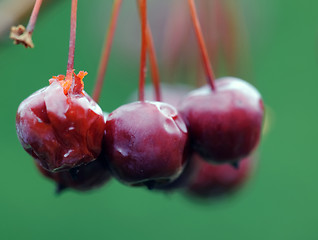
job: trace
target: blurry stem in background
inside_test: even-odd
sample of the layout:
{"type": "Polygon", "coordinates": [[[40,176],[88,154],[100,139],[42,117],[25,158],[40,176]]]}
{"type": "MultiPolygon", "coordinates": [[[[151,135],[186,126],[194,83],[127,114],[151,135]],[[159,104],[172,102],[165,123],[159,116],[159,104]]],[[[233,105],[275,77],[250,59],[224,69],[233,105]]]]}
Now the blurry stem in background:
{"type": "Polygon", "coordinates": [[[36,2],[33,9],[29,22],[27,26],[26,31],[30,33],[31,34],[32,34],[35,26],[39,11],[42,4],[42,0],[36,0],[36,2]]]}
{"type": "MultiPolygon", "coordinates": [[[[219,48],[220,38],[218,28],[217,14],[218,9],[214,5],[217,0],[206,0],[197,2],[197,6],[200,18],[202,30],[207,34],[205,39],[207,44],[207,48],[211,63],[216,74],[219,72],[219,48]]],[[[197,73],[196,86],[199,87],[206,84],[204,73],[204,69],[202,67],[200,59],[197,59],[197,67],[195,68],[197,73]]]]}
{"type": "Polygon", "coordinates": [[[145,99],[144,95],[144,91],[146,72],[146,58],[147,42],[146,38],[147,20],[147,1],[145,0],[138,0],[139,2],[140,9],[141,15],[140,13],[141,21],[141,45],[140,64],[140,70],[139,89],[139,101],[144,101],[145,99]]]}
{"type": "Polygon", "coordinates": [[[213,91],[215,90],[214,79],[215,79],[214,75],[209,58],[205,42],[203,36],[196,9],[194,2],[194,0],[188,0],[191,16],[195,31],[200,50],[206,75],[207,79],[207,81],[213,91]]]}
{"type": "Polygon", "coordinates": [[[7,30],[9,30],[11,26],[17,24],[21,19],[26,17],[29,16],[29,12],[31,11],[32,7],[34,4],[34,0],[22,0],[24,1],[18,0],[9,0],[7,1],[0,1],[0,35],[1,39],[3,36],[8,34],[7,30]]]}
{"type": "Polygon", "coordinates": [[[99,100],[100,96],[107,67],[110,54],[113,40],[115,31],[116,30],[117,22],[122,2],[122,0],[114,0],[111,19],[109,24],[104,43],[104,45],[99,67],[98,74],[95,85],[93,93],[93,98],[97,103],[99,100]]]}
{"type": "MultiPolygon", "coordinates": [[[[23,21],[30,16],[32,9],[34,5],[34,0],[0,0],[0,41],[3,40],[7,39],[7,35],[9,34],[11,26],[16,25],[20,22],[18,21],[23,21]]],[[[42,5],[41,8],[43,13],[43,9],[52,5],[49,3],[57,3],[62,1],[56,0],[45,0],[42,5]]]]}
{"type": "Polygon", "coordinates": [[[77,12],[77,0],[72,0],[71,17],[70,31],[69,50],[68,59],[67,70],[66,79],[71,78],[72,76],[73,71],[74,67],[74,58],[75,48],[76,34],[76,30],[77,12]]]}
{"type": "Polygon", "coordinates": [[[39,11],[42,4],[42,0],[36,0],[28,25],[26,29],[25,28],[24,26],[20,25],[16,27],[12,27],[11,30],[10,38],[13,39],[15,44],[23,44],[26,48],[28,47],[33,48],[34,46],[32,39],[32,35],[36,22],[39,11]]]}
{"type": "Polygon", "coordinates": [[[236,50],[235,54],[236,54],[235,58],[236,64],[235,63],[236,69],[236,73],[240,75],[246,75],[243,79],[249,79],[249,83],[250,82],[255,84],[255,79],[253,76],[253,70],[250,51],[249,36],[246,26],[246,20],[242,10],[241,6],[235,2],[227,2],[227,12],[231,15],[232,21],[231,21],[233,26],[236,37],[236,50]],[[241,69],[245,69],[242,73],[241,69]]]}
{"type": "Polygon", "coordinates": [[[189,31],[187,13],[186,5],[180,1],[171,1],[172,7],[170,7],[169,12],[165,26],[164,27],[164,36],[162,48],[163,54],[163,59],[162,63],[167,71],[169,75],[164,78],[171,82],[178,66],[182,60],[183,55],[182,54],[187,47],[186,44],[186,39],[189,39],[189,31]]]}
{"type": "MultiPolygon", "coordinates": [[[[155,92],[155,100],[157,101],[161,101],[161,95],[160,82],[160,78],[158,64],[155,49],[152,34],[150,26],[148,21],[147,20],[146,32],[146,36],[147,46],[149,57],[151,71],[153,84],[155,92]]],[[[139,12],[140,18],[141,20],[141,6],[140,1],[137,1],[138,5],[139,12]]]]}
{"type": "Polygon", "coordinates": [[[220,32],[221,40],[221,45],[225,59],[226,63],[226,66],[230,75],[237,75],[236,56],[237,52],[237,36],[235,20],[233,15],[230,10],[229,6],[227,6],[226,2],[219,0],[215,0],[217,12],[218,18],[218,31],[220,32]]]}

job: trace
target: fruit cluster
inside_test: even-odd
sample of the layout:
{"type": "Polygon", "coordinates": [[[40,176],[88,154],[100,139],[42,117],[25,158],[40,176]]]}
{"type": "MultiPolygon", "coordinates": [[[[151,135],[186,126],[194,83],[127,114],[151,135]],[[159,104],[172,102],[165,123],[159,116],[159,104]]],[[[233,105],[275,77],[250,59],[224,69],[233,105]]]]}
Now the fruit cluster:
{"type": "MultiPolygon", "coordinates": [[[[95,90],[92,99],[84,90],[83,78],[88,73],[81,71],[76,75],[73,68],[75,44],[77,0],[72,0],[71,29],[69,55],[66,76],[60,75],[49,80],[50,85],[37,91],[22,102],[17,110],[16,123],[17,135],[24,149],[34,158],[36,165],[42,174],[56,182],[60,191],[66,188],[71,188],[81,191],[89,190],[105,184],[112,176],[125,184],[132,186],[145,186],[150,189],[169,191],[184,188],[192,195],[205,198],[226,193],[240,185],[249,175],[254,161],[251,155],[259,143],[264,113],[264,106],[260,93],[250,84],[235,77],[226,77],[215,80],[205,45],[193,0],[188,1],[191,15],[206,73],[207,85],[190,92],[185,95],[172,91],[161,98],[158,72],[150,28],[146,16],[146,0],[138,0],[141,22],[141,47],[139,101],[129,103],[118,108],[109,114],[102,111],[97,103],[99,98],[118,15],[122,0],[114,0],[114,8],[102,58],[95,90]],[[144,87],[147,49],[149,54],[156,95],[154,100],[146,100],[144,87]]],[[[13,31],[16,42],[29,46],[24,41],[32,42],[31,37],[39,9],[42,1],[37,0],[26,32],[21,32],[16,36],[16,27],[13,31]]]]}

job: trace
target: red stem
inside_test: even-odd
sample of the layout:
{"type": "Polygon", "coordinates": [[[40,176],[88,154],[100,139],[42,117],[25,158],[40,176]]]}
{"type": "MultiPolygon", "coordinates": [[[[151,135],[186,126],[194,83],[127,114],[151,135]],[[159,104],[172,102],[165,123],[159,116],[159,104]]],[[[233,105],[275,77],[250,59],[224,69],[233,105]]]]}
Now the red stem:
{"type": "Polygon", "coordinates": [[[70,36],[69,47],[69,51],[67,69],[67,76],[65,77],[69,78],[72,77],[72,73],[74,68],[74,56],[75,50],[76,32],[76,28],[77,10],[77,0],[72,0],[71,19],[70,36]]]}
{"type": "Polygon", "coordinates": [[[203,36],[196,9],[195,5],[194,0],[188,0],[192,21],[193,22],[196,35],[200,50],[207,79],[208,83],[213,91],[215,90],[214,79],[215,79],[214,75],[209,58],[205,42],[203,36]]]}
{"type": "Polygon", "coordinates": [[[200,1],[201,5],[198,5],[202,8],[200,8],[200,12],[202,12],[202,25],[201,25],[203,30],[207,33],[205,40],[207,44],[207,48],[211,63],[214,68],[216,75],[217,73],[219,61],[217,61],[219,53],[219,49],[218,45],[220,37],[219,35],[218,28],[217,24],[218,24],[217,18],[218,14],[218,10],[216,6],[214,6],[217,0],[212,0],[214,1],[200,1]]]}
{"type": "Polygon", "coordinates": [[[36,2],[33,9],[29,22],[27,26],[26,31],[30,33],[30,35],[33,33],[34,29],[37,19],[40,8],[42,4],[42,0],[36,0],[36,2]]]}
{"type": "Polygon", "coordinates": [[[141,13],[141,49],[140,66],[140,70],[139,89],[139,101],[144,101],[145,99],[144,95],[144,91],[146,72],[146,58],[147,42],[146,38],[147,34],[145,33],[147,33],[146,28],[147,30],[147,1],[145,0],[139,0],[140,7],[141,13]]]}
{"type": "MultiPolygon", "coordinates": [[[[147,21],[146,32],[146,36],[147,46],[150,64],[152,79],[154,87],[155,93],[155,97],[156,101],[161,101],[161,96],[160,81],[160,77],[159,70],[158,66],[156,53],[153,40],[151,29],[149,24],[147,21]]],[[[141,7],[140,0],[138,5],[139,7],[139,11],[140,17],[141,19],[141,7]]]]}
{"type": "Polygon", "coordinates": [[[116,30],[117,22],[122,2],[122,0],[114,0],[111,18],[106,35],[104,43],[103,52],[101,57],[100,62],[97,79],[95,85],[93,94],[93,98],[97,103],[99,100],[107,68],[112,45],[115,31],[116,30]]]}

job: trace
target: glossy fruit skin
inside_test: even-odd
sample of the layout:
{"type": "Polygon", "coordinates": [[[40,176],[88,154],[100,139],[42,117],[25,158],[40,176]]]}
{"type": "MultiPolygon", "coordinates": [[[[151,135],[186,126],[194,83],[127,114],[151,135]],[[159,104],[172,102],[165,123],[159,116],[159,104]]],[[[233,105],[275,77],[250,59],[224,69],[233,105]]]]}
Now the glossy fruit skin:
{"type": "MultiPolygon", "coordinates": [[[[177,178],[172,181],[162,182],[159,184],[152,184],[151,189],[156,190],[161,190],[167,192],[172,192],[180,189],[186,187],[188,183],[195,171],[194,161],[189,161],[192,160],[188,157],[186,163],[182,172],[177,178]]],[[[160,86],[162,97],[162,102],[167,103],[177,108],[177,106],[187,93],[188,93],[192,90],[190,86],[183,84],[177,84],[161,83],[160,86]]],[[[155,101],[155,93],[153,85],[149,85],[145,87],[145,99],[152,101],[155,101]]],[[[138,91],[135,91],[129,99],[131,101],[138,96],[138,91]]],[[[187,151],[186,156],[190,156],[191,154],[191,150],[188,146],[185,151],[187,151]]]]}
{"type": "Polygon", "coordinates": [[[188,128],[191,144],[194,150],[208,161],[222,163],[234,163],[250,154],[259,143],[264,113],[264,105],[260,94],[252,85],[242,80],[231,77],[226,77],[215,81],[216,91],[213,93],[209,86],[205,86],[196,90],[191,92],[181,103],[178,108],[179,111],[186,123],[188,128]]]}
{"type": "Polygon", "coordinates": [[[16,128],[18,137],[25,150],[45,169],[49,171],[55,172],[76,167],[82,164],[88,163],[96,159],[99,155],[101,151],[101,145],[105,123],[103,113],[99,106],[83,91],[80,93],[73,93],[65,94],[63,88],[57,81],[53,81],[49,86],[39,90],[30,96],[21,103],[16,114],[16,128]]]}
{"type": "Polygon", "coordinates": [[[42,174],[44,176],[48,178],[53,180],[58,185],[57,191],[63,190],[69,188],[74,189],[78,191],[86,191],[94,189],[100,187],[110,180],[111,175],[110,174],[105,163],[105,160],[100,157],[95,160],[87,164],[84,164],[78,167],[59,172],[53,173],[44,169],[37,163],[36,165],[38,169],[42,174]]]}
{"type": "Polygon", "coordinates": [[[135,102],[121,106],[109,115],[106,123],[104,141],[104,147],[109,166],[113,174],[122,182],[129,185],[145,185],[151,188],[153,185],[171,181],[180,175],[186,160],[186,148],[188,140],[188,136],[186,127],[183,121],[178,114],[176,109],[170,105],[165,103],[144,101],[146,102],[135,102]]]}
{"type": "Polygon", "coordinates": [[[209,163],[200,156],[196,154],[192,156],[196,164],[196,172],[190,181],[186,190],[187,194],[194,197],[199,198],[205,199],[223,196],[229,194],[233,192],[239,188],[247,181],[254,169],[253,162],[253,158],[249,157],[242,159],[240,162],[239,168],[235,168],[229,164],[225,164],[217,165],[209,163]]]}
{"type": "Polygon", "coordinates": [[[184,168],[182,172],[177,178],[172,181],[160,184],[154,186],[153,189],[162,191],[166,193],[169,193],[179,191],[182,189],[186,188],[190,183],[192,179],[196,176],[198,169],[199,165],[197,163],[194,158],[190,157],[192,156],[189,146],[187,149],[188,151],[187,156],[188,156],[185,167],[184,168]]]}

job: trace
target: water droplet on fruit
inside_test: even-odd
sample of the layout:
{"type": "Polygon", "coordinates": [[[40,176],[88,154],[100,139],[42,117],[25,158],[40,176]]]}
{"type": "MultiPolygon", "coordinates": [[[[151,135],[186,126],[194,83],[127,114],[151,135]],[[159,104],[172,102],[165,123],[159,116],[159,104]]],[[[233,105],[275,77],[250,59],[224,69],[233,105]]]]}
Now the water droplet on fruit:
{"type": "Polygon", "coordinates": [[[73,151],[73,149],[69,149],[67,153],[64,154],[64,156],[65,158],[69,156],[73,151]]]}
{"type": "Polygon", "coordinates": [[[117,150],[122,156],[127,157],[128,155],[128,153],[127,148],[124,148],[118,147],[117,150]]]}

